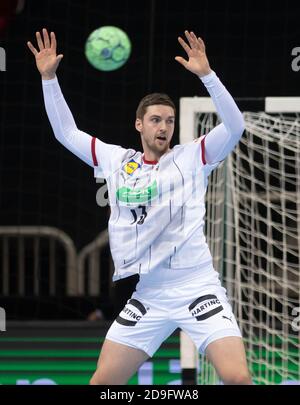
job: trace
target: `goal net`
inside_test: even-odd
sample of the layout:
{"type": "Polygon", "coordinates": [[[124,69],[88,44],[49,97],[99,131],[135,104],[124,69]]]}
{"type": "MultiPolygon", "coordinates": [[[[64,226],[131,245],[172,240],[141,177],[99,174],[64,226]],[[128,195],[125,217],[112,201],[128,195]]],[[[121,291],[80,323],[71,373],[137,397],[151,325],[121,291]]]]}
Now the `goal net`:
{"type": "MultiPolygon", "coordinates": [[[[221,280],[226,289],[245,341],[249,367],[255,384],[275,384],[300,383],[300,351],[299,342],[300,320],[300,147],[300,98],[265,98],[265,112],[244,112],[246,127],[243,137],[235,149],[225,161],[211,174],[208,188],[206,206],[206,236],[213,256],[215,269],[219,271],[221,280]]],[[[219,122],[210,98],[183,98],[181,102],[180,131],[180,139],[182,143],[193,139],[186,138],[186,134],[194,134],[194,138],[209,132],[219,122]]],[[[217,376],[204,357],[200,357],[199,367],[199,384],[219,383],[217,376]]]]}

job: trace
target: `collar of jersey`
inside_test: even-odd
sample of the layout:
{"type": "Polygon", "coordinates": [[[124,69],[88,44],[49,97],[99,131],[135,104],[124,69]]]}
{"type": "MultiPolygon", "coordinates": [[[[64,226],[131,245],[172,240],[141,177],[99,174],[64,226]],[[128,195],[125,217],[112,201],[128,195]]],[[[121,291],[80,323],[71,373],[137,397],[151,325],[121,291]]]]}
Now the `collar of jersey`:
{"type": "Polygon", "coordinates": [[[146,159],[145,158],[143,154],[142,157],[143,163],[151,165],[154,165],[158,163],[158,161],[156,160],[151,161],[146,159]]]}

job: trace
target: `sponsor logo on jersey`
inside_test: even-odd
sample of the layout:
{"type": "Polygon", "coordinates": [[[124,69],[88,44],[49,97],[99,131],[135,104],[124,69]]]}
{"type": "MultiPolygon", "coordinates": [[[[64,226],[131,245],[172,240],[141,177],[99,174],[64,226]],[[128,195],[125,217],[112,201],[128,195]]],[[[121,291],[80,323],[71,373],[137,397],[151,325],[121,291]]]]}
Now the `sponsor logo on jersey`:
{"type": "Polygon", "coordinates": [[[152,200],[158,196],[158,189],[157,182],[155,179],[150,185],[144,188],[138,188],[134,189],[124,186],[118,189],[116,193],[117,199],[121,202],[128,204],[143,204],[148,203],[152,200]]]}
{"type": "Polygon", "coordinates": [[[223,306],[221,304],[219,300],[215,295],[209,294],[198,298],[190,304],[189,309],[189,310],[191,314],[197,321],[201,321],[206,319],[218,313],[223,310],[223,306]]]}
{"type": "Polygon", "coordinates": [[[132,175],[141,165],[132,159],[123,166],[123,169],[127,174],[132,175]]]}
{"type": "Polygon", "coordinates": [[[116,322],[123,325],[128,326],[135,326],[140,319],[147,313],[148,308],[146,309],[144,305],[139,301],[135,299],[130,299],[125,306],[119,315],[116,319],[116,322]]]}

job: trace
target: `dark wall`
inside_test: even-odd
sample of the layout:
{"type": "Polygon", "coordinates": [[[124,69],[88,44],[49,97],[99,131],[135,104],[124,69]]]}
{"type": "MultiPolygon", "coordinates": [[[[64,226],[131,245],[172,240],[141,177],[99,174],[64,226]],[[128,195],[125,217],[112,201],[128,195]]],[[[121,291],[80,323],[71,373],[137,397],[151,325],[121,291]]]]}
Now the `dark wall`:
{"type": "MultiPolygon", "coordinates": [[[[183,53],[176,39],[186,29],[193,30],[205,39],[210,63],[234,97],[295,96],[300,94],[300,72],[292,72],[291,65],[293,48],[300,45],[299,3],[295,1],[281,1],[278,6],[272,1],[221,2],[186,0],[182,2],[163,0],[113,0],[90,1],[70,0],[27,1],[23,12],[13,18],[0,43],[7,53],[7,71],[0,74],[0,225],[40,224],[56,226],[66,231],[73,239],[78,247],[85,245],[106,227],[107,211],[97,206],[95,198],[97,189],[92,170],[59,145],[54,138],[44,110],[39,75],[35,67],[34,59],[26,46],[26,40],[34,40],[35,31],[45,27],[56,32],[59,50],[65,55],[57,74],[62,88],[79,128],[108,142],[139,148],[139,138],[134,129],[135,109],[140,98],[150,91],[166,91],[177,103],[181,96],[207,95],[200,81],[176,62],[173,57],[183,53]],[[101,73],[90,66],[86,60],[83,52],[85,41],[92,30],[103,25],[115,25],[125,30],[131,39],[133,47],[130,59],[124,67],[114,72],[101,73]]],[[[178,127],[174,139],[178,143],[178,127]]]]}

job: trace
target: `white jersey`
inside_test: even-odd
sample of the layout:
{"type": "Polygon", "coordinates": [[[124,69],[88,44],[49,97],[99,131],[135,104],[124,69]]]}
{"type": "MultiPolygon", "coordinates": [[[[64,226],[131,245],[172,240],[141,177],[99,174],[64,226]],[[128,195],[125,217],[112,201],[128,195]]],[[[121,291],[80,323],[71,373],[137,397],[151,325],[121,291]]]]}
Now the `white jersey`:
{"type": "Polygon", "coordinates": [[[107,181],[111,210],[109,225],[110,246],[115,266],[114,279],[126,277],[134,273],[145,275],[160,266],[164,268],[189,268],[209,264],[212,260],[203,232],[205,209],[205,194],[208,175],[215,166],[228,155],[240,139],[244,129],[243,117],[231,96],[215,74],[213,71],[201,79],[212,98],[222,122],[201,139],[185,145],[178,145],[160,158],[159,162],[148,162],[143,159],[142,153],[103,142],[79,130],[63,96],[57,78],[43,81],[43,90],[46,110],[56,138],[67,148],[93,168],[96,177],[104,177],[107,181]]]}
{"type": "Polygon", "coordinates": [[[108,145],[98,140],[94,141],[95,177],[106,177],[111,210],[111,214],[109,222],[109,235],[111,251],[115,266],[114,279],[125,277],[135,273],[144,274],[161,265],[165,268],[182,268],[208,265],[212,260],[203,232],[205,209],[205,195],[207,179],[210,172],[216,165],[211,166],[204,163],[204,137],[200,140],[184,145],[178,145],[160,158],[159,162],[148,162],[144,160],[142,153],[112,145],[108,145]]]}

